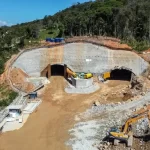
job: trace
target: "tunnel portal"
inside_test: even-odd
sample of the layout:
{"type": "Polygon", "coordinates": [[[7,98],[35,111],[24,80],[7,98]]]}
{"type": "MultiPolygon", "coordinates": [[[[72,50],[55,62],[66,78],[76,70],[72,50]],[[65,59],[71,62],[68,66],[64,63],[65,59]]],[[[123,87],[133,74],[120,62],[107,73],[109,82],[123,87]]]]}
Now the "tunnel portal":
{"type": "Polygon", "coordinates": [[[51,71],[51,76],[64,76],[65,72],[65,66],[63,65],[58,64],[55,64],[50,66],[51,68],[50,67],[51,71]]]}
{"type": "Polygon", "coordinates": [[[110,75],[110,79],[113,80],[123,80],[130,81],[132,76],[132,72],[130,70],[124,69],[115,69],[111,71],[110,75]]]}

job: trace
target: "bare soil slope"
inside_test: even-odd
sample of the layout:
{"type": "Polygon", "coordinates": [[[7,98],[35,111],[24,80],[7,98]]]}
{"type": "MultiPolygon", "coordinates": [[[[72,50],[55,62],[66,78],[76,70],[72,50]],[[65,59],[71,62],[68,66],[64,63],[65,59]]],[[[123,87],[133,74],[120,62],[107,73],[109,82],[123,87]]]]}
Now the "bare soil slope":
{"type": "Polygon", "coordinates": [[[19,68],[14,68],[11,70],[10,77],[10,78],[13,84],[16,88],[22,90],[20,91],[28,92],[32,91],[35,87],[34,86],[32,83],[26,81],[26,78],[30,77],[29,76],[19,68]]]}

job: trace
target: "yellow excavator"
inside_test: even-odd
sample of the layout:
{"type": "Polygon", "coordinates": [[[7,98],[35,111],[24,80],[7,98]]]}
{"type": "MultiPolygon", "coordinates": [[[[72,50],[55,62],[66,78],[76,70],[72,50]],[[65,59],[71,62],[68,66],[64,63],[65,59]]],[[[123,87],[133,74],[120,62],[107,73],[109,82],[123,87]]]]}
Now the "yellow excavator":
{"type": "Polygon", "coordinates": [[[67,70],[66,70],[68,74],[74,77],[75,79],[77,76],[77,74],[69,69],[68,67],[67,70]]]}
{"type": "MultiPolygon", "coordinates": [[[[75,78],[78,76],[77,73],[76,73],[72,71],[68,68],[66,69],[68,70],[66,70],[68,74],[74,77],[75,78]]],[[[86,73],[88,74],[84,74],[83,77],[84,79],[88,79],[94,76],[93,75],[92,73],[86,73]]]]}
{"type": "Polygon", "coordinates": [[[141,119],[144,118],[148,117],[149,119],[150,114],[149,110],[146,110],[145,112],[138,114],[137,114],[134,116],[128,119],[125,123],[125,125],[120,128],[116,127],[111,128],[110,132],[109,133],[109,137],[114,139],[114,145],[118,145],[120,141],[121,142],[125,142],[129,148],[130,146],[131,148],[133,141],[133,134],[131,125],[141,119]]]}
{"type": "Polygon", "coordinates": [[[88,79],[94,76],[93,75],[92,73],[88,73],[84,75],[84,79],[88,79]]]}

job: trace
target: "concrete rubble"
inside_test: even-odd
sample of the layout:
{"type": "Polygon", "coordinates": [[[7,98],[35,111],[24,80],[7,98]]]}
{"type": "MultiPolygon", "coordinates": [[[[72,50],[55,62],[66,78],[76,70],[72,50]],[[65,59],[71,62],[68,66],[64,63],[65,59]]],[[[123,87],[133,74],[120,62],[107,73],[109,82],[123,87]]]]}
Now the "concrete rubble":
{"type": "MultiPolygon", "coordinates": [[[[96,106],[92,106],[92,108],[81,114],[77,115],[78,121],[81,120],[74,127],[74,128],[69,130],[70,135],[72,135],[72,138],[65,144],[72,146],[73,150],[79,149],[77,150],[86,150],[88,146],[89,150],[97,150],[98,148],[104,150],[108,148],[106,142],[104,145],[99,143],[107,136],[109,131],[111,127],[116,126],[122,126],[129,117],[131,117],[132,113],[138,109],[142,108],[144,105],[149,103],[150,101],[150,93],[148,93],[144,96],[140,96],[136,101],[131,101],[114,104],[104,104],[96,106]]],[[[145,118],[143,122],[143,120],[138,122],[137,125],[137,129],[138,133],[142,134],[141,133],[147,126],[148,121],[145,118]]]]}
{"type": "Polygon", "coordinates": [[[138,137],[142,136],[140,137],[144,136],[144,135],[149,133],[149,119],[147,118],[142,118],[144,119],[140,119],[134,126],[133,124],[134,133],[135,131],[134,135],[138,137]]]}
{"type": "MultiPolygon", "coordinates": [[[[69,132],[73,137],[65,144],[72,146],[73,150],[77,149],[81,150],[86,150],[87,146],[89,149],[90,150],[96,150],[97,148],[97,146],[92,146],[95,145],[99,145],[99,142],[103,140],[107,135],[111,127],[115,126],[117,123],[117,125],[121,125],[123,121],[121,121],[125,118],[122,118],[118,119],[119,114],[120,116],[120,111],[119,113],[115,114],[117,113],[111,114],[113,113],[105,114],[100,114],[102,115],[100,119],[96,119],[89,121],[81,122],[76,124],[73,129],[72,128],[69,132]],[[88,147],[87,145],[88,143],[88,147]]],[[[125,117],[127,114],[123,113],[125,117]]]]}

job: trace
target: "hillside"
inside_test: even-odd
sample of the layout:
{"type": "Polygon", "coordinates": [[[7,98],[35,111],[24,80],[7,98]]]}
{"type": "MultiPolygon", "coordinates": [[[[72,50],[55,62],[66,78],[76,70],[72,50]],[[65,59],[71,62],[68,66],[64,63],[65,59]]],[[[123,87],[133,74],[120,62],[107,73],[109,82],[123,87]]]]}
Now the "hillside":
{"type": "MultiPolygon", "coordinates": [[[[52,16],[46,16],[42,19],[15,25],[9,27],[7,26],[0,27],[0,150],[70,150],[68,149],[77,150],[123,150],[128,149],[143,150],[149,150],[150,142],[147,138],[150,134],[150,128],[149,124],[150,120],[150,15],[150,0],[85,0],[89,2],[74,4],[70,7],[60,11],[52,16]],[[54,42],[49,38],[55,38],[54,42]]],[[[31,12],[27,12],[33,15],[35,8],[41,13],[40,9],[34,5],[37,1],[33,2],[29,4],[31,12]]],[[[43,3],[38,3],[41,9],[44,4],[43,14],[46,8],[50,9],[51,2],[43,3]]],[[[19,2],[15,2],[12,8],[17,10],[19,2]]],[[[24,19],[31,16],[18,14],[24,19]]],[[[62,2],[62,8],[68,3],[62,2]]],[[[23,11],[28,11],[23,5],[23,11]]],[[[57,1],[55,6],[58,7],[57,1]]],[[[34,15],[40,15],[36,13],[34,15]]]]}
{"type": "Polygon", "coordinates": [[[83,35],[91,36],[96,35],[116,37],[123,40],[121,41],[127,43],[134,49],[138,51],[146,50],[149,46],[150,34],[149,23],[150,25],[150,16],[149,18],[150,10],[150,0],[141,1],[143,0],[97,0],[95,1],[91,1],[83,3],[84,4],[77,3],[66,9],[59,12],[52,16],[46,16],[42,19],[31,22],[19,24],[9,27],[1,27],[0,30],[0,73],[4,72],[4,64],[8,58],[9,59],[12,54],[17,53],[19,48],[22,48],[29,45],[35,45],[39,43],[39,40],[43,40],[47,37],[56,37],[85,36],[83,35]]]}

